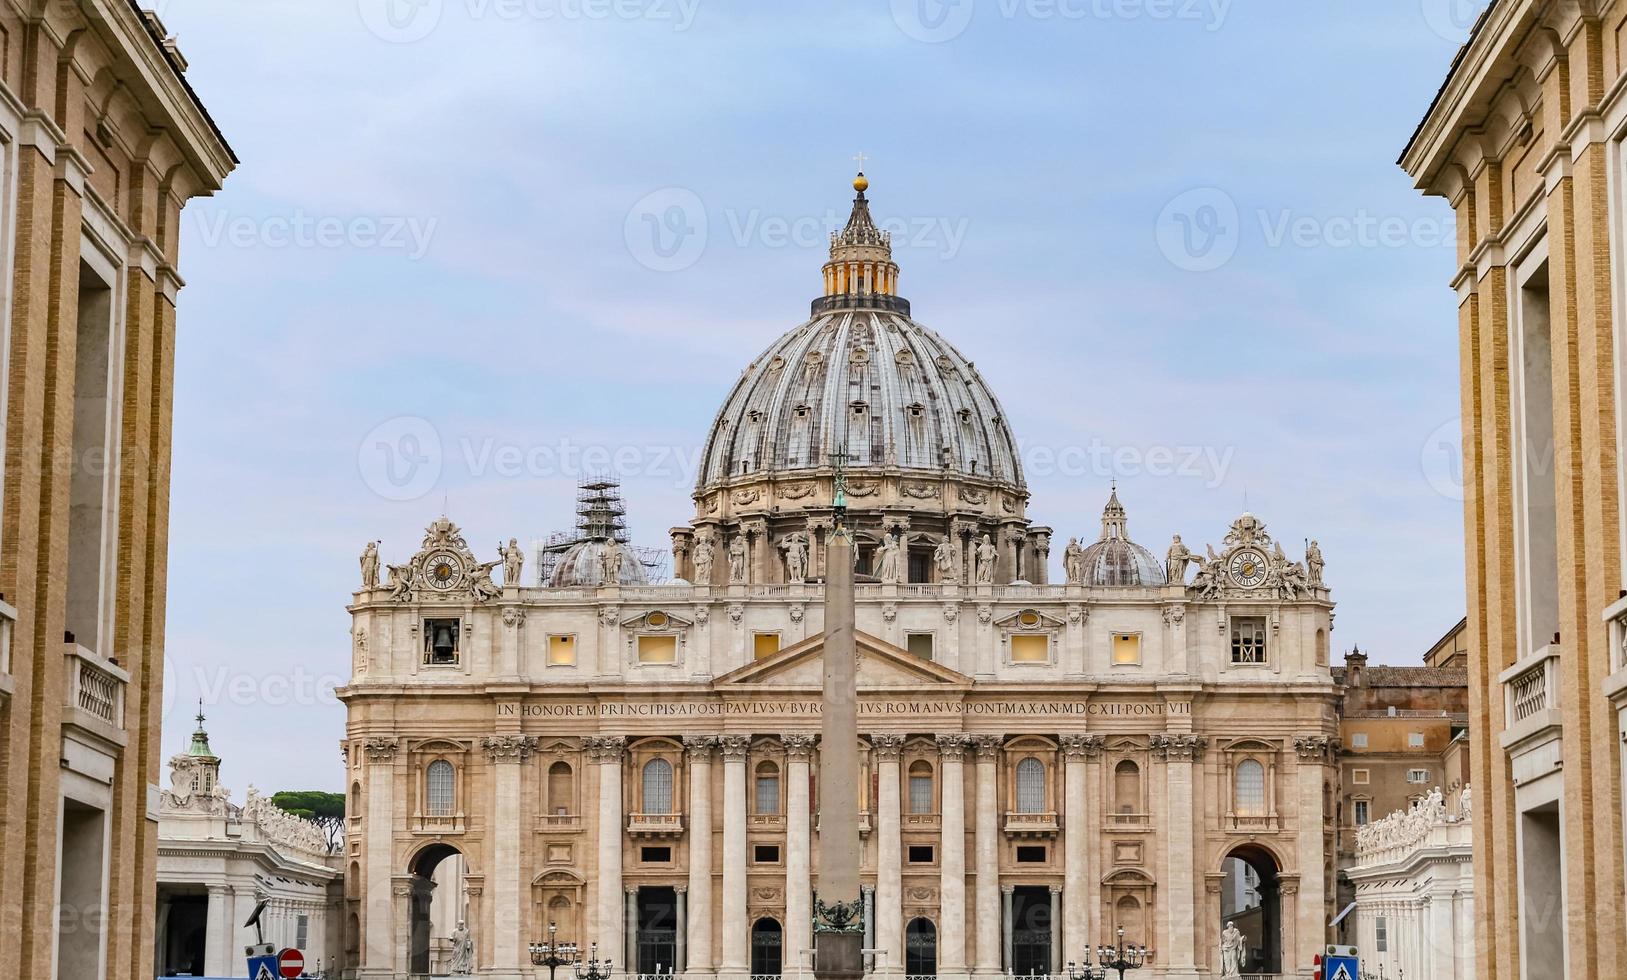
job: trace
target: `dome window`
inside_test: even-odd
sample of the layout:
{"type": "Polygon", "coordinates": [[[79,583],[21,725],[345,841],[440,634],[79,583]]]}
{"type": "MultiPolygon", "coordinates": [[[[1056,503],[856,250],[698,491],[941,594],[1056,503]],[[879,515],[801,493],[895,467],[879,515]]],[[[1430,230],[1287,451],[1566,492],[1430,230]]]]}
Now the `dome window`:
{"type": "Polygon", "coordinates": [[[804,404],[796,406],[792,411],[796,419],[806,419],[810,413],[810,407],[804,404]]]}
{"type": "Polygon", "coordinates": [[[856,418],[864,416],[867,411],[867,404],[862,401],[852,402],[851,409],[852,415],[856,418]]]}
{"type": "Polygon", "coordinates": [[[958,414],[960,421],[963,425],[970,425],[972,418],[972,414],[970,410],[962,407],[957,414],[958,414]]]}
{"type": "Polygon", "coordinates": [[[753,424],[761,423],[763,419],[763,413],[758,410],[752,410],[747,415],[748,421],[753,424]]]}
{"type": "Polygon", "coordinates": [[[908,406],[906,410],[908,414],[911,418],[918,419],[924,415],[924,406],[919,403],[915,403],[908,406]]]}

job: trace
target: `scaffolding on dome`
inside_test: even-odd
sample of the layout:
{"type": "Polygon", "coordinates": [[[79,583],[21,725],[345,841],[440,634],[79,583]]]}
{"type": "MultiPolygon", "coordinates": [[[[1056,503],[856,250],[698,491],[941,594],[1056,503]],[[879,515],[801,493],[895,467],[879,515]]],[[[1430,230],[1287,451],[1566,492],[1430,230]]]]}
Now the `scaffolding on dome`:
{"type": "Polygon", "coordinates": [[[665,549],[629,544],[630,535],[626,524],[626,506],[617,480],[605,474],[592,474],[579,481],[576,502],[576,526],[573,530],[556,532],[533,543],[538,585],[546,587],[551,583],[560,561],[573,546],[584,540],[605,541],[613,539],[625,547],[644,568],[646,581],[651,584],[660,584],[668,580],[670,556],[665,549]]]}

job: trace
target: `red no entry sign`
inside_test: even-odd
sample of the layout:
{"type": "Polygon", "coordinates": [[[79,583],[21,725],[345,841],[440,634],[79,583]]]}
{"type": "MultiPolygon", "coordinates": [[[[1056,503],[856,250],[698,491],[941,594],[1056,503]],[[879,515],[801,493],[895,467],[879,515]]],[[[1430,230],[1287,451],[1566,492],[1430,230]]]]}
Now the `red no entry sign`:
{"type": "Polygon", "coordinates": [[[280,951],[278,955],[279,971],[282,977],[288,980],[294,980],[304,974],[304,957],[300,950],[293,948],[287,948],[280,951]]]}

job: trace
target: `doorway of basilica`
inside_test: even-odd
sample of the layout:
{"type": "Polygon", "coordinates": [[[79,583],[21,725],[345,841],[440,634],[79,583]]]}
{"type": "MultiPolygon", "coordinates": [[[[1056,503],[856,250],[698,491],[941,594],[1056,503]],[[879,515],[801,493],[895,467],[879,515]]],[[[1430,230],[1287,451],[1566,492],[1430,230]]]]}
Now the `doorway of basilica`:
{"type": "Polygon", "coordinates": [[[648,976],[672,974],[677,966],[677,891],[674,887],[647,886],[638,888],[636,910],[636,969],[638,974],[648,976]]]}
{"type": "Polygon", "coordinates": [[[1019,886],[1014,889],[1012,905],[1012,932],[1010,972],[1017,977],[1046,976],[1053,972],[1051,961],[1052,937],[1051,892],[1048,886],[1019,886]]]}

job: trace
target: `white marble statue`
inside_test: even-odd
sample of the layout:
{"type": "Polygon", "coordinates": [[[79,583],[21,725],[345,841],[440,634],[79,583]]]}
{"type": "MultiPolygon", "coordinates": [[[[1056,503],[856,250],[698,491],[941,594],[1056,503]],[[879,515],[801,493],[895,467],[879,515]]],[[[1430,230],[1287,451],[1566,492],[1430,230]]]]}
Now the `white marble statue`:
{"type": "Polygon", "coordinates": [[[387,584],[390,590],[390,599],[397,601],[403,601],[409,597],[414,577],[414,568],[410,565],[391,565],[386,566],[388,573],[388,579],[387,584]]]}
{"type": "Polygon", "coordinates": [[[378,587],[380,563],[377,541],[367,543],[360,558],[362,585],[364,589],[373,589],[378,587]]]}
{"type": "Polygon", "coordinates": [[[933,557],[934,564],[938,572],[940,582],[948,583],[956,581],[955,570],[955,550],[952,540],[947,537],[938,542],[934,550],[933,557]]]}
{"type": "Polygon", "coordinates": [[[1236,926],[1235,922],[1228,922],[1221,936],[1221,979],[1241,977],[1246,955],[1246,937],[1236,926]]]}
{"type": "Polygon", "coordinates": [[[730,543],[728,550],[729,570],[731,584],[745,583],[747,574],[747,547],[744,535],[737,535],[730,543]]]}
{"type": "Polygon", "coordinates": [[[791,534],[785,541],[783,546],[785,557],[788,581],[794,584],[803,584],[806,580],[808,557],[808,550],[802,535],[798,534],[791,534]]]}
{"type": "Polygon", "coordinates": [[[521,583],[521,574],[524,561],[524,553],[517,543],[517,539],[511,537],[506,549],[501,547],[499,549],[503,557],[504,569],[504,586],[509,587],[518,587],[521,583]]]}
{"type": "Polygon", "coordinates": [[[1066,583],[1072,585],[1079,585],[1084,584],[1083,550],[1077,537],[1070,539],[1064,551],[1064,570],[1066,583]]]}
{"type": "Polygon", "coordinates": [[[602,583],[606,585],[616,585],[620,583],[623,557],[621,545],[613,537],[605,542],[600,554],[600,578],[602,583]]]}
{"type": "Polygon", "coordinates": [[[476,599],[482,601],[500,597],[502,589],[492,581],[491,572],[496,566],[502,563],[502,558],[489,562],[477,564],[471,569],[469,577],[471,591],[476,599]]]}
{"type": "Polygon", "coordinates": [[[900,581],[901,550],[897,535],[890,533],[885,535],[879,557],[878,572],[878,577],[882,583],[896,583],[900,581]]]}
{"type": "Polygon", "coordinates": [[[1197,557],[1185,546],[1179,534],[1175,534],[1166,556],[1167,570],[1167,583],[1177,585],[1184,585],[1189,564],[1197,557]]]}
{"type": "Polygon", "coordinates": [[[469,930],[463,920],[459,922],[450,939],[451,943],[451,957],[449,967],[450,973],[455,976],[467,976],[473,973],[474,944],[469,930]]]}
{"type": "Polygon", "coordinates": [[[976,550],[976,580],[979,585],[992,585],[994,581],[995,565],[999,554],[993,543],[990,535],[984,534],[976,550]]]}
{"type": "Polygon", "coordinates": [[[713,545],[709,533],[698,536],[694,547],[693,558],[695,585],[712,585],[713,567],[715,558],[713,545]]]}
{"type": "Polygon", "coordinates": [[[1322,588],[1324,584],[1323,575],[1325,564],[1318,542],[1313,538],[1307,545],[1305,556],[1309,586],[1313,588],[1322,588]]]}

